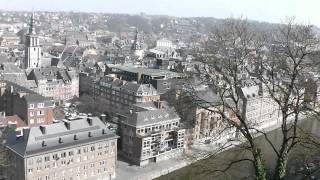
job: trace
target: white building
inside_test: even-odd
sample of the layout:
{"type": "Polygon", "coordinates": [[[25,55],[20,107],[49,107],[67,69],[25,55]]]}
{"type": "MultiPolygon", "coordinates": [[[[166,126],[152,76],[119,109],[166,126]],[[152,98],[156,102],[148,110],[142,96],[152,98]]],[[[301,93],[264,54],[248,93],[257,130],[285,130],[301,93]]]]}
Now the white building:
{"type": "Polygon", "coordinates": [[[30,21],[30,25],[28,34],[26,36],[26,43],[25,52],[24,67],[25,69],[34,68],[40,67],[41,59],[41,48],[39,38],[37,34],[36,36],[35,28],[34,23],[35,25],[34,14],[32,14],[30,21]]]}

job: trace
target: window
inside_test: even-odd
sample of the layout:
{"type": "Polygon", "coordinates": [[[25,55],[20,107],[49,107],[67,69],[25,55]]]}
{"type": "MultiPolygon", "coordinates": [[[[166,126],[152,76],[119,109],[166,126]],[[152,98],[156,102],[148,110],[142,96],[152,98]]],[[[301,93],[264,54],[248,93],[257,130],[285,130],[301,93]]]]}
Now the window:
{"type": "Polygon", "coordinates": [[[32,109],[34,108],[34,104],[29,104],[29,108],[32,109]]]}
{"type": "Polygon", "coordinates": [[[34,119],[30,119],[30,124],[34,124],[34,119]]]}
{"type": "Polygon", "coordinates": [[[44,118],[37,118],[37,123],[44,123],[44,118]]]}
{"type": "Polygon", "coordinates": [[[49,161],[50,159],[50,157],[48,156],[45,157],[45,162],[49,161]]]}
{"type": "Polygon", "coordinates": [[[39,111],[37,111],[37,115],[44,115],[43,111],[41,110],[39,111]]]}
{"type": "Polygon", "coordinates": [[[39,108],[43,108],[44,107],[44,103],[38,103],[37,107],[39,108]]]}
{"type": "Polygon", "coordinates": [[[30,173],[30,175],[33,171],[33,168],[29,168],[31,169],[28,169],[28,173],[30,173]]]}
{"type": "Polygon", "coordinates": [[[34,116],[34,112],[32,111],[31,110],[29,114],[31,118],[32,117],[34,116]]]}
{"type": "Polygon", "coordinates": [[[73,156],[74,152],[72,151],[70,151],[69,154],[69,156],[73,156]]]}

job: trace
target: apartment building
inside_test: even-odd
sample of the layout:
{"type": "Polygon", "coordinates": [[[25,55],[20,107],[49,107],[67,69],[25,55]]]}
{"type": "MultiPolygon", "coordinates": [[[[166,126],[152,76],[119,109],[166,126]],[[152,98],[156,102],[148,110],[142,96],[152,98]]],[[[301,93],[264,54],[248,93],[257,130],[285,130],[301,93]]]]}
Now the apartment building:
{"type": "Polygon", "coordinates": [[[38,68],[32,69],[30,73],[28,75],[28,80],[34,80],[37,86],[36,90],[35,91],[40,94],[46,97],[48,97],[56,101],[63,101],[71,99],[74,97],[79,97],[79,76],[77,72],[73,70],[62,69],[57,67],[49,67],[47,68],[38,68]]]}
{"type": "Polygon", "coordinates": [[[7,170],[6,174],[8,180],[66,180],[87,179],[94,180],[111,179],[115,178],[115,172],[117,152],[117,136],[107,129],[100,119],[95,117],[87,118],[70,121],[66,120],[62,122],[49,125],[44,125],[37,127],[32,127],[28,129],[23,129],[23,136],[17,137],[14,133],[10,133],[7,140],[8,157],[11,163],[7,170]]]}
{"type": "Polygon", "coordinates": [[[242,115],[250,125],[250,126],[258,128],[271,125],[278,122],[279,118],[279,107],[275,101],[269,96],[267,90],[263,89],[263,85],[257,81],[259,80],[253,79],[249,79],[244,81],[243,82],[243,86],[239,90],[240,94],[239,95],[242,101],[242,115]]]}
{"type": "Polygon", "coordinates": [[[26,125],[31,127],[33,126],[37,126],[41,125],[50,124],[53,122],[53,115],[54,103],[50,99],[35,93],[25,88],[13,83],[2,81],[0,89],[0,110],[5,112],[7,116],[15,117],[15,119],[21,119],[26,125]]]}
{"type": "Polygon", "coordinates": [[[117,114],[122,114],[125,110],[129,110],[130,106],[136,103],[156,101],[160,100],[160,96],[151,84],[139,84],[135,82],[128,82],[117,78],[113,76],[105,76],[93,84],[93,92],[94,98],[103,98],[106,100],[104,105],[106,106],[106,110],[110,110],[110,113],[117,114]]]}
{"type": "MultiPolygon", "coordinates": [[[[185,87],[178,92],[177,99],[175,104],[177,111],[181,117],[184,124],[188,130],[186,137],[186,141],[187,145],[191,145],[195,143],[217,143],[217,141],[226,140],[230,138],[234,137],[235,129],[227,129],[222,117],[222,103],[220,97],[211,90],[206,86],[197,86],[192,89],[185,87]]],[[[225,112],[226,115],[231,113],[225,112]]]]}
{"type": "Polygon", "coordinates": [[[120,125],[121,145],[121,154],[123,155],[132,162],[140,166],[144,166],[152,162],[157,162],[169,158],[177,153],[181,153],[185,147],[185,130],[180,123],[180,118],[173,108],[169,108],[164,102],[159,101],[157,102],[152,102],[138,103],[132,106],[132,110],[122,118],[120,125]]]}

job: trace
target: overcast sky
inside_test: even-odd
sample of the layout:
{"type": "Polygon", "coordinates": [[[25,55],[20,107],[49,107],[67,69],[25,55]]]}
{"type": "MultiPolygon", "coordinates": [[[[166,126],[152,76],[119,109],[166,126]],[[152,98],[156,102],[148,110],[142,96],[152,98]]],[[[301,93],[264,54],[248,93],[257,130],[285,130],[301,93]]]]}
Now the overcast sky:
{"type": "Polygon", "coordinates": [[[232,16],[237,17],[241,15],[250,19],[272,22],[280,22],[284,21],[286,17],[295,16],[300,23],[310,24],[314,24],[320,27],[320,0],[0,0],[0,9],[5,10],[26,10],[69,11],[101,12],[116,13],[123,13],[136,14],[142,12],[149,14],[160,14],[178,16],[204,16],[209,17],[224,18],[232,16]]]}

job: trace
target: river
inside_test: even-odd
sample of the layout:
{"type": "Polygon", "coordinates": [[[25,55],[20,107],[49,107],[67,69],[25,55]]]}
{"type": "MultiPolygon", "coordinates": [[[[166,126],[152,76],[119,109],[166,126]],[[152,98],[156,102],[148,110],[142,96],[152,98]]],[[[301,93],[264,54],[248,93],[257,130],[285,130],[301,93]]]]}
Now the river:
{"type": "MultiPolygon", "coordinates": [[[[248,152],[240,148],[235,147],[221,153],[217,156],[199,161],[188,166],[161,177],[156,180],[205,180],[236,179],[234,180],[243,179],[253,179],[253,166],[248,162],[244,161],[233,165],[226,173],[214,172],[212,171],[219,169],[224,169],[229,165],[231,161],[244,158],[249,156],[248,152]]],[[[314,178],[320,180],[320,148],[311,147],[297,146],[292,152],[289,157],[288,168],[287,167],[288,175],[286,179],[294,180],[303,179],[310,179],[314,178]],[[317,166],[311,170],[313,171],[307,171],[305,167],[306,164],[317,166]],[[304,175],[308,173],[308,176],[304,175]]],[[[275,164],[276,155],[270,146],[262,136],[255,138],[261,148],[266,165],[269,171],[268,173],[271,174],[275,164]]],[[[305,119],[300,122],[299,125],[306,132],[312,133],[320,137],[320,119],[305,119]]],[[[268,138],[278,146],[281,140],[282,134],[279,128],[268,133],[268,138]]]]}

